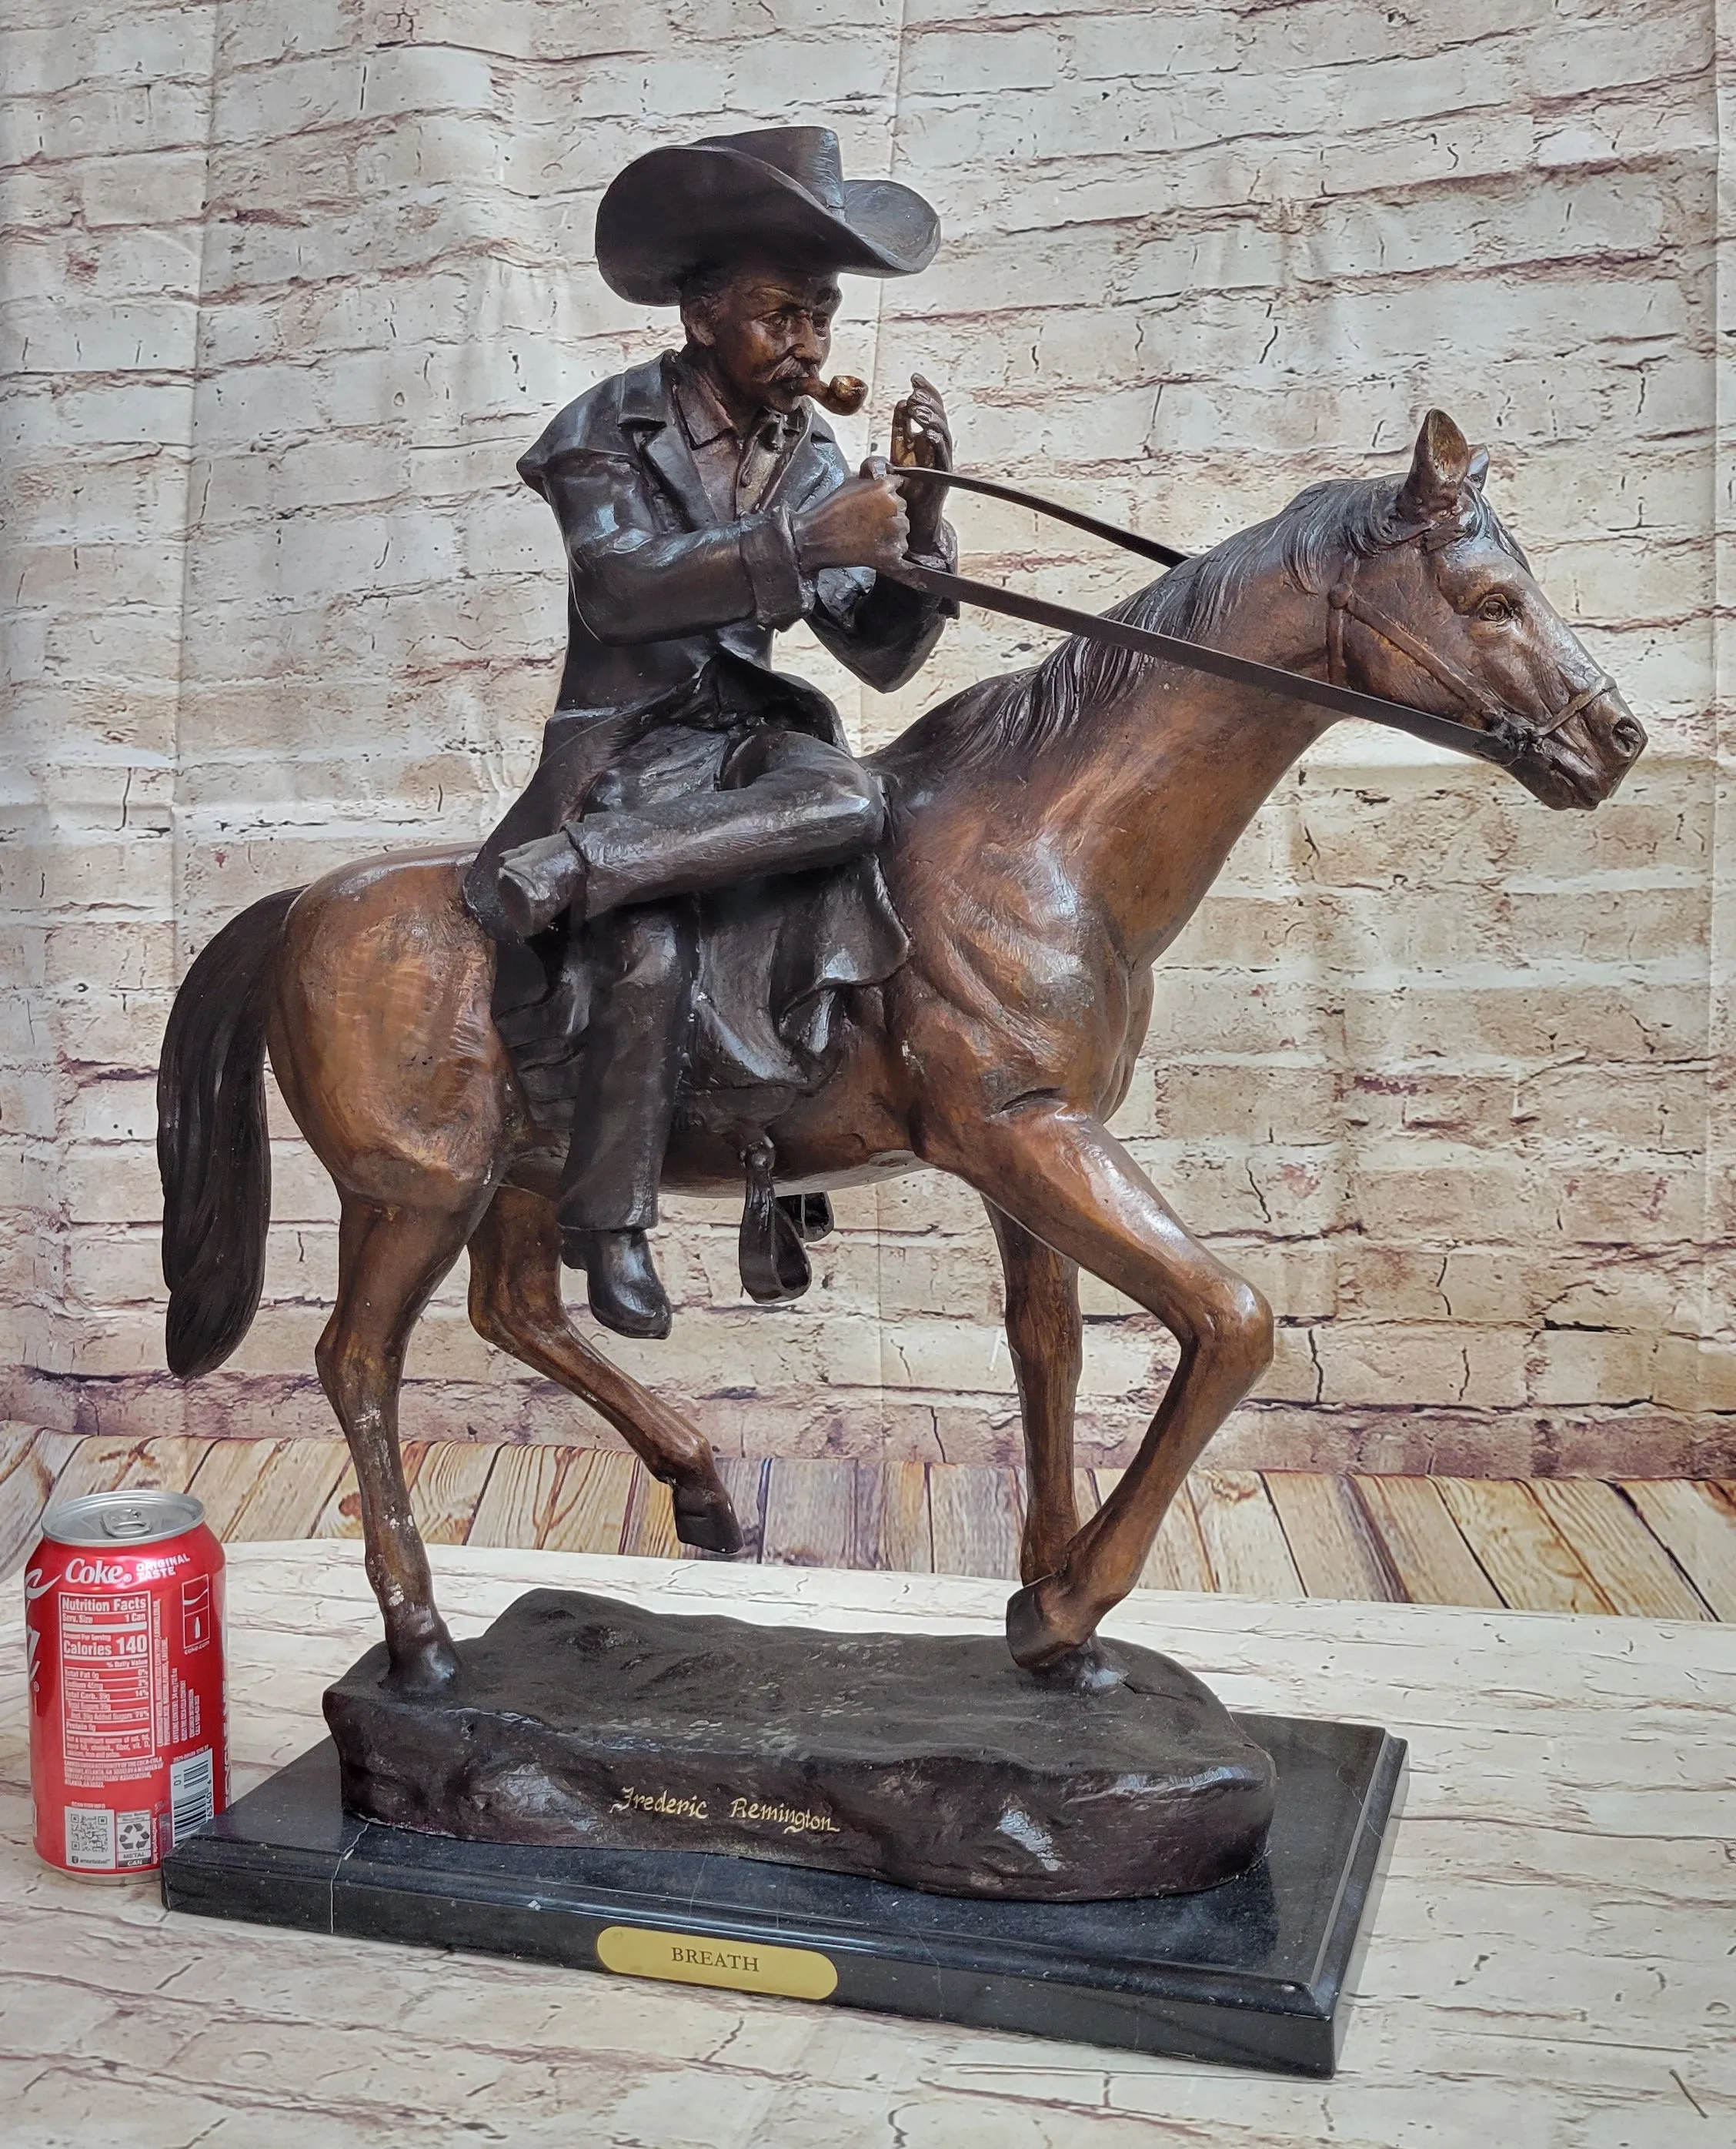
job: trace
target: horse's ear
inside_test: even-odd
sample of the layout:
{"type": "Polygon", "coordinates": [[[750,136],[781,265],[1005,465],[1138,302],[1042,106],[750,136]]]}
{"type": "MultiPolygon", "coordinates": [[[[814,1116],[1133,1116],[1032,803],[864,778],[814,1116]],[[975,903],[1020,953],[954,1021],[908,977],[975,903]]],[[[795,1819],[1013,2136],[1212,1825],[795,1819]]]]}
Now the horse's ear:
{"type": "Polygon", "coordinates": [[[1473,450],[1467,473],[1467,481],[1473,488],[1480,491],[1484,487],[1490,465],[1489,451],[1486,446],[1480,445],[1473,450]]]}
{"type": "Polygon", "coordinates": [[[1472,468],[1472,453],[1457,425],[1442,410],[1429,410],[1419,431],[1411,467],[1399,492],[1397,504],[1401,515],[1407,521],[1431,523],[1452,511],[1472,468]]]}

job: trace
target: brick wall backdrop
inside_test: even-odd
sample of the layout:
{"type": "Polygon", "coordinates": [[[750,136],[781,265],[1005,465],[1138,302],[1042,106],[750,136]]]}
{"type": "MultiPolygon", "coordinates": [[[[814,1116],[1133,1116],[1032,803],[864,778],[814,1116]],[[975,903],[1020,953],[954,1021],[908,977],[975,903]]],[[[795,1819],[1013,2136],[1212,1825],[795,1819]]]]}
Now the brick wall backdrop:
{"type": "MultiPolygon", "coordinates": [[[[563,595],[554,525],[511,468],[549,412],[598,376],[656,350],[671,326],[613,300],[587,259],[596,198],[622,162],[653,143],[798,117],[835,126],[857,170],[897,172],[937,201],[948,235],[936,266],[909,286],[853,285],[836,351],[884,410],[913,365],[949,389],[963,460],[1200,546],[1271,511],[1314,478],[1396,468],[1425,406],[1440,401],[1493,451],[1493,496],[1653,732],[1653,749],[1618,800],[1592,818],[1551,815],[1499,774],[1358,727],[1336,733],[1275,796],[1161,975],[1150,1045],[1120,1126],[1185,1217],[1267,1290],[1284,1324],[1276,1366],[1213,1451],[1225,1462],[1673,1473],[1735,1468],[1728,960],[1736,911],[1727,767],[1732,683],[1715,629],[1729,531],[1730,204],[1719,212],[1719,93],[1733,78],[1713,0],[1434,0],[1156,6],[1070,0],[1029,18],[962,0],[222,0],[219,5],[13,0],[0,46],[4,120],[4,681],[3,1406],[13,1415],[103,1430],[325,1431],[310,1355],[334,1281],[331,1191],[284,1122],[264,1308],[229,1370],[184,1391],[161,1370],[152,1072],[172,987],[215,926],[253,897],[375,848],[481,833],[526,772],[554,688],[563,595]]],[[[732,1214],[682,1208],[662,1252],[684,1308],[671,1342],[619,1355],[699,1409],[727,1450],[1000,1457],[1016,1432],[990,1238],[973,1199],[927,1177],[839,1203],[845,1226],[801,1307],[750,1311],[732,1277],[732,1214]]],[[[453,1280],[413,1346],[407,1430],[590,1440],[601,1427],[471,1335],[453,1280]]],[[[1169,1359],[1155,1325],[1102,1290],[1089,1295],[1084,1437],[1112,1461],[1143,1427],[1169,1359]]],[[[978,502],[959,510],[970,567],[1095,605],[1129,586],[1129,564],[978,502]]],[[[895,701],[858,690],[798,635],[787,646],[874,742],[957,683],[1029,659],[1029,636],[978,617],[895,701]]]]}

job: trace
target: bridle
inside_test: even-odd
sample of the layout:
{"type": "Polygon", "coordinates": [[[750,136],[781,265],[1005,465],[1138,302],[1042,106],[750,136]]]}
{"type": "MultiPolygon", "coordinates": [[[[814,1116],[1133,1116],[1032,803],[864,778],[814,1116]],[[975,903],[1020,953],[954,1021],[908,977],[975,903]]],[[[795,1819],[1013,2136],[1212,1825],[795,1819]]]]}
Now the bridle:
{"type": "MultiPolygon", "coordinates": [[[[1552,736],[1575,716],[1614,688],[1614,680],[1604,672],[1542,721],[1520,716],[1452,659],[1429,647],[1401,622],[1359,593],[1356,580],[1364,561],[1359,557],[1329,592],[1326,646],[1328,680],[1341,686],[1346,679],[1344,643],[1346,622],[1353,619],[1426,673],[1465,707],[1482,717],[1485,732],[1509,732],[1517,738],[1522,754],[1552,736]]],[[[1427,553],[1439,551],[1471,532],[1466,519],[1453,523],[1409,529],[1388,540],[1385,550],[1416,541],[1427,553]]]]}
{"type": "MultiPolygon", "coordinates": [[[[1324,707],[1338,715],[1358,717],[1511,769],[1522,762],[1570,720],[1613,688],[1615,682],[1604,672],[1542,720],[1524,717],[1356,590],[1360,558],[1328,593],[1326,642],[1328,677],[1324,682],[1193,642],[907,561],[897,577],[929,593],[1324,707]],[[1352,618],[1431,677],[1477,722],[1437,714],[1349,687],[1345,682],[1344,634],[1352,618]]],[[[901,483],[913,479],[984,495],[1054,519],[1167,567],[1180,565],[1190,554],[994,480],[910,465],[888,471],[901,483]]],[[[1428,551],[1442,550],[1470,532],[1462,516],[1452,523],[1411,526],[1386,539],[1382,551],[1417,541],[1428,551]]]]}

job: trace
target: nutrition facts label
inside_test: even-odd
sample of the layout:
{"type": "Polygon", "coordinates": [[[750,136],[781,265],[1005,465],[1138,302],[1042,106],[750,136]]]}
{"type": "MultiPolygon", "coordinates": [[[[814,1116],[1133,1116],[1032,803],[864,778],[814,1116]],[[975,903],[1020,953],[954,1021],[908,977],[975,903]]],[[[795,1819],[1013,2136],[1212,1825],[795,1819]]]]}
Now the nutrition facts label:
{"type": "Polygon", "coordinates": [[[60,1598],[62,1727],[66,1775],[68,1784],[98,1784],[151,1775],[156,1766],[156,1666],[155,1601],[149,1592],[125,1595],[80,1596],[64,1592],[60,1598]]]}

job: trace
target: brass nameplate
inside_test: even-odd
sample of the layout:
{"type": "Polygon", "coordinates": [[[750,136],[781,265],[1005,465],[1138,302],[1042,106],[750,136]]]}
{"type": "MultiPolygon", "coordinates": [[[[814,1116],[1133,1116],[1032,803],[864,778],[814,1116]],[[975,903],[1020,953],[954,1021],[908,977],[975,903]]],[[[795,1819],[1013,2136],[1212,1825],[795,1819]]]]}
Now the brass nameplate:
{"type": "Polygon", "coordinates": [[[619,1925],[605,1929],[596,1938],[596,1954],[603,1967],[616,1973],[817,2001],[829,1998],[838,1985],[835,1965],[824,1955],[809,1950],[730,1940],[619,1925]]]}

